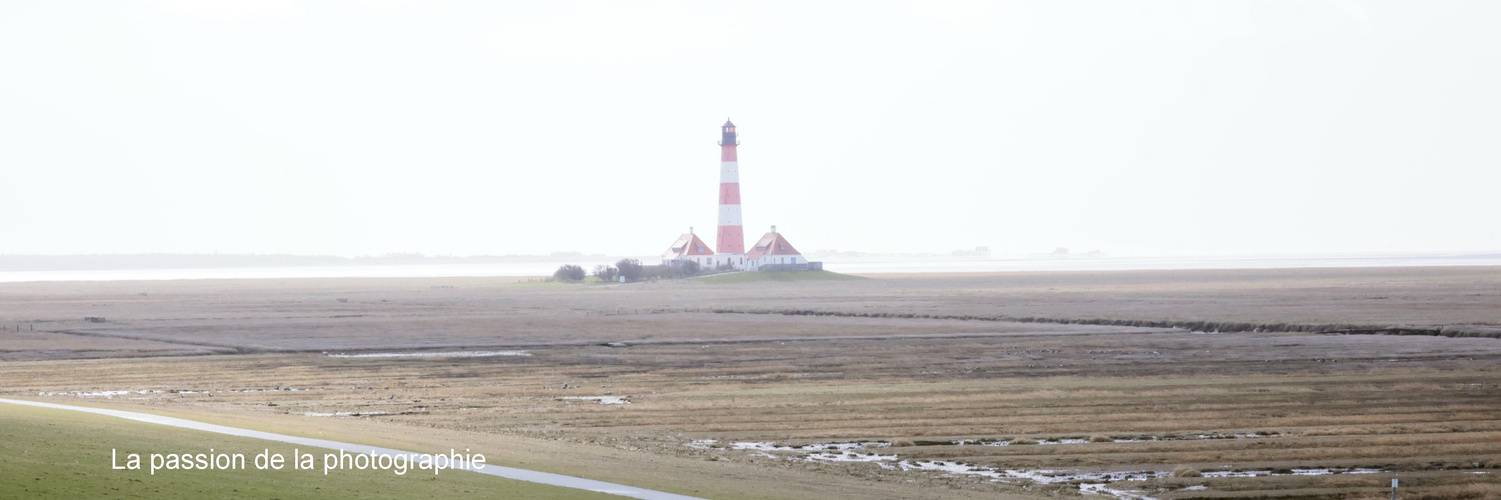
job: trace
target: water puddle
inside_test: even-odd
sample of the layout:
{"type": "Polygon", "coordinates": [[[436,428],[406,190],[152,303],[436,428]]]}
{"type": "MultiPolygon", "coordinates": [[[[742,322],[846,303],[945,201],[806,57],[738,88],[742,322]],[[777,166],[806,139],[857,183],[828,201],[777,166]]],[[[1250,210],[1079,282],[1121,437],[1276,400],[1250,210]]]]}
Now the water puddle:
{"type": "Polygon", "coordinates": [[[580,396],[568,396],[559,398],[562,400],[585,400],[594,401],[600,404],[604,404],[608,405],[613,404],[631,404],[627,396],[594,396],[590,397],[580,396]]]}
{"type": "Polygon", "coordinates": [[[1152,497],[1132,491],[1110,488],[1108,484],[1100,483],[1094,484],[1080,484],[1080,492],[1086,494],[1109,495],[1124,500],[1158,500],[1152,497]]]}
{"type": "Polygon", "coordinates": [[[884,462],[897,460],[896,454],[886,455],[864,450],[890,447],[890,443],[873,441],[861,442],[820,443],[795,446],[766,442],[752,442],[748,441],[734,442],[719,446],[717,440],[707,439],[689,441],[687,447],[707,450],[715,447],[751,452],[750,456],[778,459],[787,459],[814,462],[884,462]],[[798,453],[802,455],[778,455],[770,452],[798,453]]]}
{"type": "MultiPolygon", "coordinates": [[[[770,442],[735,442],[728,444],[729,448],[737,450],[776,451],[795,452],[843,452],[856,449],[890,447],[889,443],[872,441],[868,442],[817,443],[798,446],[783,445],[770,442]]],[[[712,440],[700,440],[695,442],[711,445],[718,441],[712,440]]]]}
{"type": "Polygon", "coordinates": [[[882,455],[875,453],[865,453],[845,450],[840,452],[823,452],[810,454],[802,458],[806,461],[829,462],[880,462],[896,460],[897,455],[882,455]]]}
{"type": "MultiPolygon", "coordinates": [[[[715,439],[699,439],[685,443],[690,448],[703,450],[716,449],[747,451],[753,456],[811,462],[868,462],[887,470],[930,472],[954,476],[983,477],[995,482],[1028,482],[1037,484],[1076,483],[1083,494],[1109,495],[1121,500],[1157,500],[1141,492],[1125,489],[1123,483],[1137,482],[1172,477],[1174,472],[1153,470],[1113,471],[1091,471],[1032,469],[1003,469],[942,460],[901,460],[888,443],[875,441],[820,443],[801,445],[791,445],[772,442],[739,441],[721,444],[715,439]],[[889,450],[889,454],[881,454],[876,450],[889,450]]],[[[1370,474],[1388,471],[1374,468],[1340,468],[1336,467],[1241,471],[1206,471],[1201,473],[1204,478],[1281,476],[1305,476],[1335,474],[1370,474]]],[[[1139,442],[1196,439],[1238,439],[1276,436],[1272,434],[1205,434],[1182,436],[1158,436],[1118,440],[1112,442],[1139,442]]],[[[954,445],[1010,446],[1013,441],[957,440],[954,445]]],[[[1062,438],[1050,440],[1039,440],[1035,444],[1081,444],[1091,442],[1085,439],[1062,438]]],[[[1206,486],[1191,486],[1186,491],[1207,490],[1206,486]]]]}
{"type": "Polygon", "coordinates": [[[126,390],[106,390],[102,391],[69,391],[47,392],[39,392],[37,396],[63,396],[86,397],[103,397],[109,399],[118,396],[133,394],[146,394],[161,393],[164,391],[158,390],[138,390],[134,391],[126,390]]]}
{"type": "Polygon", "coordinates": [[[1302,476],[1338,474],[1370,474],[1388,472],[1384,469],[1368,468],[1313,468],[1311,469],[1289,469],[1289,472],[1284,472],[1268,470],[1252,471],[1210,471],[1202,472],[1202,477],[1211,478],[1240,477],[1302,476]]]}
{"type": "Polygon", "coordinates": [[[303,415],[307,417],[355,417],[364,416],[385,415],[389,413],[385,411],[366,411],[362,412],[333,412],[329,413],[319,412],[305,412],[303,415]]]}

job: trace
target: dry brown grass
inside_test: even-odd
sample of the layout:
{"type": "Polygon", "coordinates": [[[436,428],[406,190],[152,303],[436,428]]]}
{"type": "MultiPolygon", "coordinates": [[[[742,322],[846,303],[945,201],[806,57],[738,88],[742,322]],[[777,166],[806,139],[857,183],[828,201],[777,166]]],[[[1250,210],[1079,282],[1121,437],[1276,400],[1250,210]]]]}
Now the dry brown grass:
{"type": "MultiPolygon", "coordinates": [[[[1201,470],[1268,470],[1301,467],[1377,467],[1412,477],[1411,494],[1470,494],[1440,489],[1461,480],[1481,481],[1470,490],[1485,492],[1499,475],[1468,474],[1501,463],[1501,348],[1496,339],[1270,333],[1209,335],[1157,329],[973,321],[692,313],[715,305],[958,315],[994,314],[1141,319],[1431,324],[1501,322],[1501,271],[1437,269],[1035,274],[731,286],[665,283],[610,287],[537,287],[474,279],[0,285],[0,320],[37,326],[34,338],[0,332],[4,355],[35,360],[0,363],[0,394],[36,397],[37,392],[123,389],[168,391],[113,403],[158,411],[252,415],[294,422],[373,422],[405,429],[525,438],[587,449],[603,448],[751,470],[799,470],[884,484],[931,483],[941,491],[1002,493],[1019,489],[978,479],[885,470],[869,463],[819,464],[751,456],[722,445],[739,439],[797,444],[889,439],[903,460],[953,460],[1005,468],[1201,470]],[[527,349],[530,357],[442,358],[328,358],[320,350],[463,350],[527,349]],[[387,412],[378,416],[341,420],[303,416],[304,412],[387,412]],[[602,405],[562,397],[629,395],[630,405],[602,405]],[[952,440],[1003,440],[1032,446],[954,446],[952,440]],[[139,357],[195,350],[243,353],[217,356],[139,357]],[[1037,439],[1086,438],[1081,444],[1035,445],[1037,439]],[[1264,437],[1199,440],[1198,435],[1249,433],[1264,437]],[[690,439],[718,439],[721,446],[698,449],[685,445],[690,439]],[[108,324],[83,323],[82,316],[106,316],[108,324]],[[55,360],[54,358],[128,356],[122,359],[55,360]]],[[[1195,479],[1216,495],[1313,497],[1368,496],[1388,475],[1195,479]]]]}
{"type": "Polygon", "coordinates": [[[1414,496],[1414,500],[1501,500],[1501,484],[1465,484],[1463,485],[1449,485],[1430,488],[1414,496]]]}

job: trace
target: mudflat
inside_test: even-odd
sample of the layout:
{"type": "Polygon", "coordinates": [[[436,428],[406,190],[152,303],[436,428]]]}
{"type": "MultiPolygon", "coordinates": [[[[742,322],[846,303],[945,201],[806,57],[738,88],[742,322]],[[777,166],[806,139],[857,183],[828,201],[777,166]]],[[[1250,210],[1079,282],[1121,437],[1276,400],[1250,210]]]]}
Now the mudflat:
{"type": "Polygon", "coordinates": [[[461,441],[501,463],[713,498],[804,498],[815,489],[820,497],[913,498],[1111,494],[1125,498],[1253,497],[1354,498],[1381,495],[1398,476],[1406,493],[1421,498],[1495,498],[1501,489],[1501,340],[1484,334],[1501,325],[1501,267],[1079,272],[869,276],[850,280],[697,280],[573,285],[500,278],[238,280],[0,284],[0,395],[51,401],[101,405],[395,447],[442,448],[461,441]],[[1338,334],[1329,331],[1415,333],[1408,335],[1338,334]]]}

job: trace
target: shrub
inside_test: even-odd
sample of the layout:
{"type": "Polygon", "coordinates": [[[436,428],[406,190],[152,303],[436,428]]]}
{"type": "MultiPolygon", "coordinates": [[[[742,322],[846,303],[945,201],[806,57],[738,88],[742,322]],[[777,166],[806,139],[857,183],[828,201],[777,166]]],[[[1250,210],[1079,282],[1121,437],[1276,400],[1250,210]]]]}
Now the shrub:
{"type": "Polygon", "coordinates": [[[596,265],[592,274],[604,282],[613,282],[618,274],[618,270],[614,266],[600,265],[596,265]]]}
{"type": "Polygon", "coordinates": [[[623,276],[629,281],[643,281],[661,279],[683,278],[698,275],[703,268],[697,263],[692,261],[685,261],[668,264],[654,265],[643,265],[633,259],[626,259],[617,263],[618,269],[618,276],[623,276]]]}
{"type": "Polygon", "coordinates": [[[569,264],[558,267],[552,277],[555,281],[564,281],[575,282],[582,281],[586,276],[586,272],[581,266],[569,264]]]}
{"type": "Polygon", "coordinates": [[[1182,478],[1193,477],[1202,477],[1202,474],[1197,470],[1187,466],[1177,466],[1173,472],[1173,476],[1182,478]]]}
{"type": "Polygon", "coordinates": [[[637,281],[641,278],[643,267],[641,263],[636,259],[623,259],[616,263],[616,267],[618,271],[618,275],[623,277],[628,281],[637,281]]]}

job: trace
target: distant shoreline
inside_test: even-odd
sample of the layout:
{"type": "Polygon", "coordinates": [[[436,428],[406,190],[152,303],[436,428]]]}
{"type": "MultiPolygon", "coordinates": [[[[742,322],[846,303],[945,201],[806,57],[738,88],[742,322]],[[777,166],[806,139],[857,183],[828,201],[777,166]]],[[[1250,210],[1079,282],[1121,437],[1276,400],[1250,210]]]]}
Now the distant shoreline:
{"type": "MultiPolygon", "coordinates": [[[[359,258],[292,256],[197,256],[177,266],[168,254],[143,256],[52,256],[0,256],[0,282],[97,281],[139,281],[213,279],[366,278],[509,277],[537,277],[550,275],[560,264],[577,264],[588,268],[617,261],[620,257],[559,255],[553,256],[437,258],[359,258]],[[25,268],[24,261],[48,265],[25,268]],[[218,266],[209,265],[219,258],[218,266]],[[69,261],[79,265],[67,267],[69,261]]],[[[1501,266],[1501,253],[1435,253],[1431,254],[1359,254],[1307,256],[1147,257],[1058,257],[1042,256],[1017,258],[846,256],[833,256],[824,260],[827,269],[844,274],[879,275],[910,275],[1082,271],[1186,270],[1232,269],[1501,266]]]]}
{"type": "Polygon", "coordinates": [[[114,270],[263,268],[301,267],[454,265],[547,263],[566,260],[573,261],[613,261],[622,258],[599,254],[587,255],[575,252],[561,252],[548,255],[466,256],[462,257],[432,256],[417,254],[391,254],[379,256],[346,257],[323,255],[268,254],[106,254],[60,255],[0,255],[0,272],[114,270]]]}

